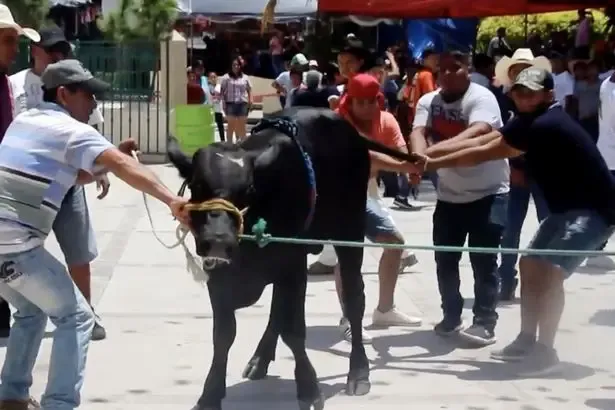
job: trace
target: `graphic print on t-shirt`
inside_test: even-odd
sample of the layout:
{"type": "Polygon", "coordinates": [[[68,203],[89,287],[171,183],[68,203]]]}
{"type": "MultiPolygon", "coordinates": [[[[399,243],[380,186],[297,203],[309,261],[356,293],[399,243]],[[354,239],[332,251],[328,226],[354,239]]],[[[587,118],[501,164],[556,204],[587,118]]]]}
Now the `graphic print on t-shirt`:
{"type": "Polygon", "coordinates": [[[462,132],[467,128],[467,121],[463,116],[461,108],[453,106],[449,107],[445,107],[441,105],[432,103],[431,108],[431,136],[434,142],[437,142],[452,138],[462,132]]]}

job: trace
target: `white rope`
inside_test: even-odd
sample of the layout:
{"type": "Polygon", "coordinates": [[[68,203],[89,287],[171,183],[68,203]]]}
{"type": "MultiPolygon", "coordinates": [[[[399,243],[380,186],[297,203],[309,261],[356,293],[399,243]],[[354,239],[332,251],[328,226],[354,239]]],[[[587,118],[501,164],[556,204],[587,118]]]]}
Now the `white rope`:
{"type": "MultiPolygon", "coordinates": [[[[185,243],[189,230],[180,223],[176,229],[176,242],[170,245],[163,241],[159,236],[156,231],[148,201],[147,194],[143,192],[142,194],[144,204],[152,233],[157,241],[163,246],[168,249],[173,249],[181,246],[184,251],[186,262],[186,269],[193,277],[194,281],[204,286],[209,279],[209,275],[202,267],[202,259],[199,257],[192,254],[185,243]]],[[[138,163],[139,161],[137,152],[133,151],[132,156],[138,163]]]]}

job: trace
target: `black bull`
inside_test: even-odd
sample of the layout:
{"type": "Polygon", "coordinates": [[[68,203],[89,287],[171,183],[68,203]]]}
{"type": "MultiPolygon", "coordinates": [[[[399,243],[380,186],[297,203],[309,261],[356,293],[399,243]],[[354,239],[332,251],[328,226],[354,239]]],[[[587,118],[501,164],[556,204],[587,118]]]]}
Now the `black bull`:
{"type": "MultiPolygon", "coordinates": [[[[173,137],[169,144],[169,157],[191,189],[191,202],[199,203],[216,198],[226,199],[240,209],[246,209],[245,226],[249,228],[260,218],[266,219],[268,232],[274,236],[363,241],[365,228],[365,208],[370,166],[369,149],[403,160],[416,160],[414,156],[402,153],[360,136],[350,124],[330,110],[304,108],[281,111],[278,117],[293,120],[298,132],[295,139],[275,128],[263,129],[239,144],[216,143],[197,151],[191,159],[181,152],[173,137]],[[311,224],[305,229],[304,224],[310,213],[310,186],[307,163],[298,143],[311,160],[316,182],[317,198],[311,224]]],[[[274,285],[268,326],[244,372],[244,378],[257,379],[265,376],[270,362],[274,360],[278,334],[291,350],[296,361],[295,374],[298,401],[301,409],[324,409],[324,402],[315,371],[306,353],[305,297],[307,278],[307,253],[319,253],[323,248],[273,243],[261,248],[253,241],[239,241],[239,222],[237,216],[223,210],[191,211],[191,222],[197,250],[210,274],[208,289],[213,312],[213,358],[201,397],[193,410],[218,410],[225,395],[228,352],[236,336],[235,310],[255,304],[267,284],[274,285]]],[[[369,364],[362,342],[361,332],[365,306],[364,284],[361,273],[363,248],[336,247],[342,278],[344,312],[351,325],[352,343],[346,392],[351,395],[364,395],[370,391],[369,364]]]]}

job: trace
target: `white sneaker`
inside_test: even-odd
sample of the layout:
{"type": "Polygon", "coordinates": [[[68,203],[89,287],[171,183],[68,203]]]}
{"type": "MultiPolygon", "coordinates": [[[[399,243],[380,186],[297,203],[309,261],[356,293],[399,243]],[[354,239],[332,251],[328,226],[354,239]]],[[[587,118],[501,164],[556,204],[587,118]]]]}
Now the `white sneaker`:
{"type": "Polygon", "coordinates": [[[607,270],[615,270],[615,261],[607,256],[595,256],[587,259],[585,267],[607,270]]]}
{"type": "MultiPolygon", "coordinates": [[[[351,343],[352,341],[352,336],[351,331],[350,324],[347,318],[342,317],[339,324],[339,328],[345,340],[351,343]]],[[[362,327],[362,338],[363,344],[370,344],[372,341],[372,336],[362,327]]]]}
{"type": "Polygon", "coordinates": [[[418,317],[413,317],[406,314],[402,312],[395,307],[387,312],[381,312],[377,309],[374,310],[372,318],[373,325],[378,326],[420,326],[422,323],[422,319],[418,317]]]}

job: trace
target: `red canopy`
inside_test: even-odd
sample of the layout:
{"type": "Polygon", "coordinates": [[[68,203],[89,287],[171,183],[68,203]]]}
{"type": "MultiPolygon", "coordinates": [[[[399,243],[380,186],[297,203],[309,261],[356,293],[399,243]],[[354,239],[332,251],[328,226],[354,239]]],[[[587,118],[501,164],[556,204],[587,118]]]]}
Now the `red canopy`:
{"type": "Polygon", "coordinates": [[[440,18],[447,17],[454,18],[477,17],[485,17],[501,15],[511,15],[541,13],[586,8],[598,8],[615,5],[615,0],[480,0],[318,0],[318,11],[378,17],[401,18],[440,18]]]}

